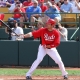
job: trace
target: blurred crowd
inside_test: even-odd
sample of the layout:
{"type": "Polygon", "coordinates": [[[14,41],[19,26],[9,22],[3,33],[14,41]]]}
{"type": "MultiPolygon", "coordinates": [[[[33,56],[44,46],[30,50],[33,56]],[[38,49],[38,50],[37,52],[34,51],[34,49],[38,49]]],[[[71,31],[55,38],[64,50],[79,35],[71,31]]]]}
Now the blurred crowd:
{"type": "Polygon", "coordinates": [[[46,21],[50,18],[54,19],[57,23],[60,21],[61,21],[61,14],[59,14],[60,12],[69,13],[80,13],[80,0],[0,0],[0,7],[8,7],[9,13],[14,13],[12,17],[19,22],[20,22],[19,26],[23,28],[24,28],[24,25],[26,25],[22,22],[31,22],[30,26],[34,25],[33,23],[37,21],[38,20],[42,20],[42,22],[46,23],[46,21]],[[55,14],[50,14],[53,13],[55,14]],[[23,14],[24,13],[26,14],[23,14]]]}
{"type": "MultiPolygon", "coordinates": [[[[47,8],[46,7],[48,6],[45,5],[47,1],[49,1],[54,5],[62,12],[72,12],[73,13],[77,11],[79,14],[80,12],[80,0],[37,0],[38,2],[38,7],[39,5],[42,10],[43,13],[47,8]],[[42,7],[46,6],[45,7],[45,8],[42,7]]],[[[0,0],[0,7],[10,7],[10,10],[13,10],[16,6],[17,4],[21,6],[20,7],[24,8],[25,10],[30,6],[34,5],[34,1],[36,0],[0,0]]]]}
{"type": "MultiPolygon", "coordinates": [[[[34,28],[36,27],[34,27],[36,24],[37,28],[41,28],[46,26],[46,23],[50,18],[55,20],[56,22],[56,28],[60,31],[61,39],[62,40],[63,40],[67,41],[67,37],[68,33],[67,29],[61,24],[60,23],[61,19],[62,21],[62,17],[61,13],[80,13],[80,0],[0,0],[0,7],[6,7],[8,8],[8,12],[10,13],[14,13],[12,17],[12,18],[18,22],[18,26],[22,28],[25,28],[25,25],[29,25],[27,27],[32,29],[32,31],[36,30],[34,28]],[[39,24],[39,25],[35,23],[38,22],[39,24]],[[40,25],[43,24],[43,26],[40,25]]],[[[3,20],[6,16],[2,15],[2,17],[0,14],[0,18],[3,20]]]]}

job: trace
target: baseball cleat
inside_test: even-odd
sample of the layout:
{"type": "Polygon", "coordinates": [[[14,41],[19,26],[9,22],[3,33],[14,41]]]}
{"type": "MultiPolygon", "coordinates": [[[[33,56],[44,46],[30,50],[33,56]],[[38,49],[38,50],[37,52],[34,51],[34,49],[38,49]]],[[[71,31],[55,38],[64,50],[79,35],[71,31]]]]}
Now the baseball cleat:
{"type": "Polygon", "coordinates": [[[32,80],[31,76],[27,76],[26,79],[27,80],[32,80]]]}
{"type": "Polygon", "coordinates": [[[66,75],[64,75],[64,79],[67,80],[68,80],[68,76],[66,75]]]}

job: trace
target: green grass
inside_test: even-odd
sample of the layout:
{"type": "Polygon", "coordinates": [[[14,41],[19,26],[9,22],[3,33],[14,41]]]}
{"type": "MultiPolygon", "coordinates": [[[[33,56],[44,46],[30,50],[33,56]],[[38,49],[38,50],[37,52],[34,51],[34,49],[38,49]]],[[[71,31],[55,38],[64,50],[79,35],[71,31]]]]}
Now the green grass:
{"type": "MultiPolygon", "coordinates": [[[[0,75],[12,75],[25,76],[27,71],[28,71],[28,69],[24,69],[10,68],[0,68],[0,75]]],[[[45,76],[43,75],[50,76],[56,76],[61,75],[61,74],[60,70],[54,69],[56,70],[51,69],[53,70],[49,69],[36,69],[33,74],[33,75],[37,76],[41,75],[39,76],[45,76]]],[[[76,76],[80,76],[80,70],[68,70],[66,71],[70,74],[69,75],[73,76],[71,75],[76,76]]]]}

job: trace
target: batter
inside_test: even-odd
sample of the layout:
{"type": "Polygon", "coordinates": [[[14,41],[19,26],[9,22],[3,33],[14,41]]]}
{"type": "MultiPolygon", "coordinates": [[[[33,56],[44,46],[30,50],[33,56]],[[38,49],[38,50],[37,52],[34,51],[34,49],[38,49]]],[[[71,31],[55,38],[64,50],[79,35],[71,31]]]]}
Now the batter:
{"type": "Polygon", "coordinates": [[[67,73],[68,74],[65,69],[64,65],[58,52],[56,48],[58,45],[59,47],[60,41],[60,34],[59,33],[54,27],[56,23],[53,19],[49,19],[46,24],[47,24],[45,28],[42,28],[36,31],[30,32],[24,35],[24,38],[32,37],[33,36],[35,38],[40,38],[41,39],[40,43],[41,42],[39,46],[37,58],[33,63],[31,67],[27,73],[26,74],[26,80],[32,80],[31,75],[32,77],[32,74],[34,71],[38,66],[43,59],[46,54],[50,56],[54,61],[55,61],[56,65],[57,63],[62,73],[62,77],[63,75],[64,79],[68,79],[67,73]]]}

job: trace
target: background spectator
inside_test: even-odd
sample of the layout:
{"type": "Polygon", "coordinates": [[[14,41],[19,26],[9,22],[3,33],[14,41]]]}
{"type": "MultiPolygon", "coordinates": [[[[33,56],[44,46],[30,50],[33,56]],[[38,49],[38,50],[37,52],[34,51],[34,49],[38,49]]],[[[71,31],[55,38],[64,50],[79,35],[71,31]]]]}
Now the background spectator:
{"type": "MultiPolygon", "coordinates": [[[[18,0],[14,0],[14,3],[13,4],[9,4],[10,6],[10,8],[8,9],[10,13],[13,13],[13,11],[16,6],[16,2],[21,2],[18,0]]],[[[22,7],[22,3],[20,3],[20,7],[22,7]]]]}
{"type": "Polygon", "coordinates": [[[40,29],[44,27],[44,23],[42,21],[38,21],[37,25],[37,29],[40,29]]]}
{"type": "Polygon", "coordinates": [[[49,1],[53,4],[51,5],[55,5],[56,6],[59,11],[60,9],[57,5],[55,1],[56,0],[51,0],[49,1]]]}
{"type": "Polygon", "coordinates": [[[30,24],[31,26],[34,25],[34,23],[37,19],[38,21],[38,18],[42,15],[39,13],[42,13],[41,9],[38,5],[38,1],[36,0],[33,1],[33,6],[29,6],[26,11],[26,15],[24,16],[26,16],[26,20],[28,20],[32,23],[30,24]]]}
{"type": "Polygon", "coordinates": [[[72,11],[72,7],[70,2],[69,4],[69,0],[64,0],[64,4],[61,5],[60,11],[63,12],[70,13],[72,11]]]}
{"type": "Polygon", "coordinates": [[[64,0],[61,0],[57,2],[57,6],[60,8],[63,3],[64,5],[64,0]]]}
{"type": "Polygon", "coordinates": [[[26,0],[19,0],[22,4],[24,1],[28,1],[26,0]]]}
{"type": "MultiPolygon", "coordinates": [[[[13,31],[18,35],[20,36],[24,34],[23,31],[24,30],[20,27],[18,25],[16,20],[13,19],[15,18],[9,18],[8,21],[9,28],[11,26],[13,31]]],[[[19,36],[16,36],[13,32],[9,31],[11,30],[6,27],[5,30],[6,33],[9,34],[9,40],[15,41],[18,37],[19,36]],[[10,34],[11,34],[11,35],[10,36],[10,34]]],[[[23,41],[23,39],[20,40],[23,41]]]]}
{"type": "Polygon", "coordinates": [[[19,23],[20,21],[20,27],[21,27],[25,26],[23,24],[25,14],[22,13],[25,13],[25,9],[21,7],[20,6],[20,2],[18,2],[20,1],[16,2],[15,6],[16,5],[12,12],[14,12],[15,13],[13,17],[15,21],[16,19],[19,23]]]}
{"type": "Polygon", "coordinates": [[[47,10],[47,6],[44,4],[44,0],[38,0],[38,3],[43,13],[44,12],[47,10]]]}
{"type": "Polygon", "coordinates": [[[57,13],[61,13],[60,12],[55,5],[52,5],[51,2],[48,1],[46,4],[48,8],[45,12],[44,17],[42,17],[43,22],[46,23],[49,18],[54,19],[56,22],[57,24],[61,19],[61,15],[57,13]],[[54,13],[54,14],[53,15],[53,13],[54,13]]]}
{"type": "Polygon", "coordinates": [[[8,3],[13,4],[14,2],[14,0],[7,0],[8,3]]]}
{"type": "Polygon", "coordinates": [[[11,7],[11,4],[14,4],[14,0],[7,0],[6,5],[7,7],[11,7]]]}
{"type": "Polygon", "coordinates": [[[73,0],[72,5],[72,13],[80,13],[80,0],[73,0]]]}
{"type": "Polygon", "coordinates": [[[6,4],[7,0],[0,0],[0,7],[6,7],[6,4]]]}
{"type": "Polygon", "coordinates": [[[32,0],[27,0],[25,1],[24,1],[22,6],[24,6],[22,7],[26,9],[25,10],[30,6],[34,5],[33,4],[32,0]]]}
{"type": "Polygon", "coordinates": [[[40,29],[44,27],[44,23],[42,21],[38,20],[36,27],[32,27],[31,30],[34,31],[40,29]]]}
{"type": "Polygon", "coordinates": [[[56,29],[58,29],[60,34],[60,41],[68,41],[68,30],[63,26],[62,26],[59,22],[57,26],[56,24],[56,29]]]}

